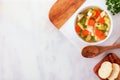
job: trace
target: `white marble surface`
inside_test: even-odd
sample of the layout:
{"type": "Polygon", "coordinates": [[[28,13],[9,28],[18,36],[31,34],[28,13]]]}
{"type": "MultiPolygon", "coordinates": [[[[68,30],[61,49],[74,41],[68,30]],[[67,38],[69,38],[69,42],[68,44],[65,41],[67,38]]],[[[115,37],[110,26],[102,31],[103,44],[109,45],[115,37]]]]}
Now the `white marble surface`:
{"type": "Polygon", "coordinates": [[[0,80],[89,80],[97,80],[97,78],[94,74],[91,68],[91,66],[91,65],[96,63],[94,62],[87,66],[90,66],[90,67],[86,68],[86,63],[87,64],[91,62],[93,59],[98,60],[98,58],[90,59],[86,59],[81,57],[80,55],[80,51],[71,42],[68,38],[67,38],[59,31],[52,25],[47,16],[50,8],[55,1],[56,0],[0,0],[0,80]]]}

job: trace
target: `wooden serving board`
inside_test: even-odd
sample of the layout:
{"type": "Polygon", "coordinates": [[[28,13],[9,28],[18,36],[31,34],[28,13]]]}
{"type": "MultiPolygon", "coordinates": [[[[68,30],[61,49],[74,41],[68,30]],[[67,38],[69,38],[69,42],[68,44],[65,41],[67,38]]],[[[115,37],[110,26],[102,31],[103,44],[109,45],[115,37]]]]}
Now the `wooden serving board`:
{"type": "Polygon", "coordinates": [[[49,17],[50,21],[54,24],[56,28],[60,29],[65,22],[72,16],[75,12],[86,0],[57,0],[57,1],[51,8],[49,13],[49,17]]]}
{"type": "MultiPolygon", "coordinates": [[[[103,62],[108,61],[112,63],[116,63],[120,65],[120,58],[114,53],[109,53],[108,55],[103,58],[100,62],[95,65],[94,69],[93,69],[95,73],[100,79],[101,80],[108,80],[106,79],[101,79],[98,75],[98,71],[100,67],[103,62]]],[[[118,78],[118,80],[119,80],[119,79],[118,78]]]]}

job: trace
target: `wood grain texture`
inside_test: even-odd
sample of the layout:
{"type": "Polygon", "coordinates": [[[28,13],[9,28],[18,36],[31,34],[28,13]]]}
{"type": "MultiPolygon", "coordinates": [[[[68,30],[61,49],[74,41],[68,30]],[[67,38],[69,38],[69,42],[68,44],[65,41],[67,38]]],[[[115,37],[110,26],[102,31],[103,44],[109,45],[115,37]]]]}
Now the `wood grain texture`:
{"type": "Polygon", "coordinates": [[[57,0],[57,1],[52,7],[50,10],[49,14],[49,18],[52,23],[59,29],[60,29],[65,22],[72,16],[75,12],[86,0],[57,0]]]}
{"type": "Polygon", "coordinates": [[[109,53],[107,56],[102,59],[99,63],[95,65],[94,69],[93,69],[95,73],[100,79],[101,80],[109,80],[107,79],[101,79],[98,74],[98,71],[101,65],[104,61],[108,61],[112,63],[116,63],[120,65],[120,59],[117,55],[113,53],[109,53]]]}

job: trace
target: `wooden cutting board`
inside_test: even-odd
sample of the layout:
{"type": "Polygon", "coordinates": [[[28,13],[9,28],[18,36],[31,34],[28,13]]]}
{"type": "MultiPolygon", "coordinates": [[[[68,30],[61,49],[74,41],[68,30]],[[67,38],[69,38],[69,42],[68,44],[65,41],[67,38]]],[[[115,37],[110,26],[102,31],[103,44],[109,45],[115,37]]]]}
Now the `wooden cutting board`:
{"type": "Polygon", "coordinates": [[[60,29],[65,22],[72,16],[75,12],[86,0],[57,0],[57,1],[51,8],[49,13],[49,17],[50,21],[54,24],[56,28],[60,29]]]}

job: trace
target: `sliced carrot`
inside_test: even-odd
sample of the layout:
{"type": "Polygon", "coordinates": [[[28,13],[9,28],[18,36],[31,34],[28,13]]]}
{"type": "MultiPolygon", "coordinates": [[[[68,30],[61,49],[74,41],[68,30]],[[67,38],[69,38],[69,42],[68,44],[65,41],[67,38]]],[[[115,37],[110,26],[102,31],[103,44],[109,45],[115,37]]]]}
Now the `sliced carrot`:
{"type": "Polygon", "coordinates": [[[96,36],[101,40],[105,39],[106,37],[104,33],[100,30],[96,30],[95,33],[96,36]]]}
{"type": "Polygon", "coordinates": [[[103,34],[105,34],[100,30],[96,30],[95,33],[95,35],[99,37],[103,34]]]}
{"type": "Polygon", "coordinates": [[[100,10],[95,10],[96,14],[94,17],[95,19],[99,17],[101,12],[100,10]]]}
{"type": "Polygon", "coordinates": [[[104,40],[106,37],[104,34],[98,38],[101,40],[104,40]]]}
{"type": "Polygon", "coordinates": [[[99,21],[101,24],[104,24],[105,22],[104,18],[100,18],[99,21]]]}
{"type": "Polygon", "coordinates": [[[88,30],[83,30],[82,33],[83,36],[87,36],[89,32],[88,30]]]}
{"type": "Polygon", "coordinates": [[[95,20],[91,19],[89,19],[88,24],[90,26],[94,26],[95,24],[95,20]]]}
{"type": "Polygon", "coordinates": [[[77,33],[80,33],[81,28],[77,25],[76,25],[75,29],[77,33]]]}

